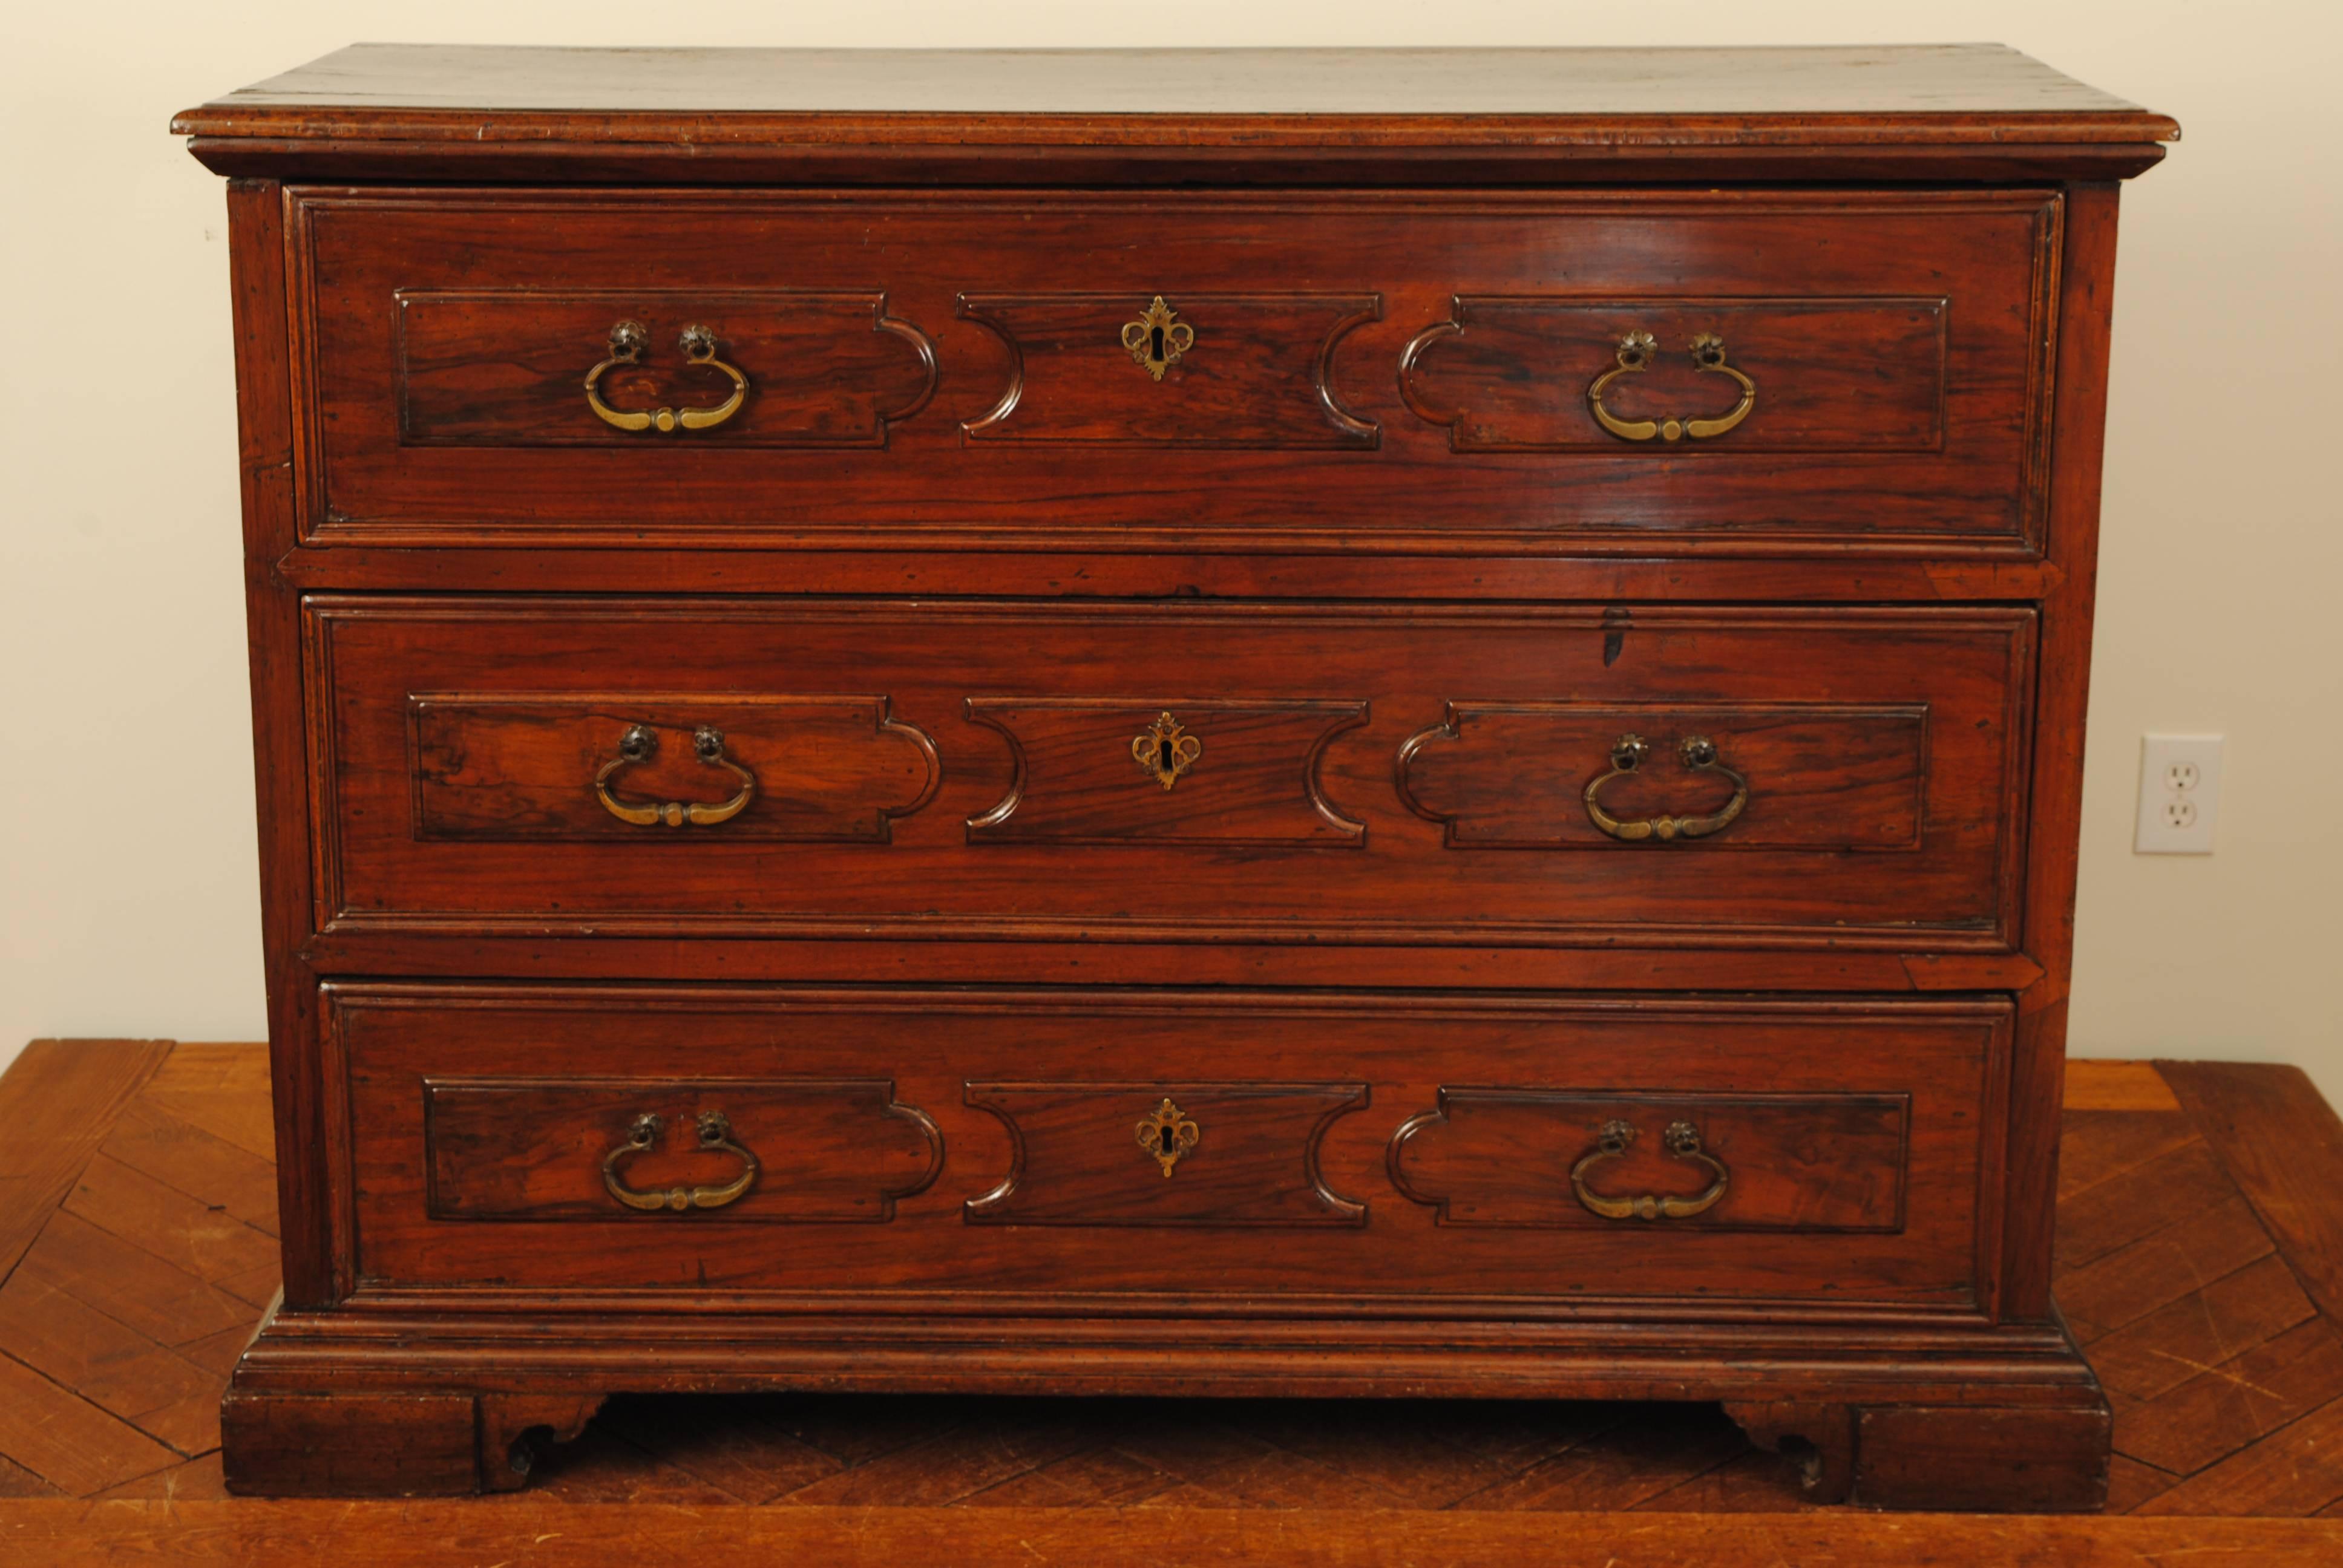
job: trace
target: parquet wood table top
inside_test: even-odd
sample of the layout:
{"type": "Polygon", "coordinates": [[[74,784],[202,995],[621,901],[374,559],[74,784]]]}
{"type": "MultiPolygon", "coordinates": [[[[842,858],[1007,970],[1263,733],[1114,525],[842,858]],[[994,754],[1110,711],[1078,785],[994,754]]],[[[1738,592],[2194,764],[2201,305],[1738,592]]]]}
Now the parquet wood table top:
{"type": "MultiPolygon", "coordinates": [[[[578,1541],[614,1562],[624,1541],[673,1539],[712,1509],[763,1508],[739,1538],[811,1563],[953,1550],[958,1562],[1087,1562],[1176,1529],[1185,1562],[1382,1563],[1412,1541],[1413,1561],[1659,1562],[1988,1562],[2021,1538],[2032,1562],[2131,1563],[2186,1549],[2192,1563],[2276,1563],[2343,1559],[2343,1322],[2335,1312],[2343,1191],[2343,1124],[2294,1070],[2254,1065],[2077,1063],[2070,1068],[2060,1186],[2059,1297],[2116,1406],[2114,1509],[2163,1521],[1885,1521],[1809,1510],[1779,1459],[1752,1449],[1715,1406],[1478,1402],[1061,1401],[779,1396],[615,1398],[577,1442],[554,1449],[527,1499],[379,1506],[413,1542],[525,1531],[548,1537],[517,1562],[562,1562],[578,1541]],[[2333,1523],[2260,1529],[2205,1523],[2213,1516],[2282,1516],[2333,1523]],[[1634,1515],[1526,1531],[1512,1515],[1634,1515]]],[[[127,1559],[169,1536],[186,1561],[304,1561],[349,1513],[344,1506],[223,1500],[216,1402],[235,1357],[274,1290],[264,1048],[75,1040],[35,1043],[0,1083],[0,1122],[29,1132],[8,1144],[0,1181],[44,1204],[0,1262],[0,1561],[127,1559]]]]}

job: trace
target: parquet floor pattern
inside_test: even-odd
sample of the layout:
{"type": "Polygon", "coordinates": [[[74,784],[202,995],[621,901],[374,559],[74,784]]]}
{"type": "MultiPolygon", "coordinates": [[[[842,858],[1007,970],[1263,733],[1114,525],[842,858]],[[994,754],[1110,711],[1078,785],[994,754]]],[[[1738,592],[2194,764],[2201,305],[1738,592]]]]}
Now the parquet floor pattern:
{"type": "MultiPolygon", "coordinates": [[[[528,1506],[626,1503],[801,1508],[1530,1511],[1760,1513],[1806,1508],[1778,1461],[1751,1449],[1715,1406],[622,1396],[542,1466],[528,1506]]],[[[2078,1063],[2070,1078],[2059,1195],[2058,1294],[2117,1409],[2113,1512],[2343,1517],[2343,1125],[2292,1069],[2078,1063]]],[[[276,1223],[265,1052],[258,1046],[75,1041],[37,1043],[0,1084],[0,1498],[220,1498],[217,1401],[232,1364],[276,1286],[276,1223]]]]}

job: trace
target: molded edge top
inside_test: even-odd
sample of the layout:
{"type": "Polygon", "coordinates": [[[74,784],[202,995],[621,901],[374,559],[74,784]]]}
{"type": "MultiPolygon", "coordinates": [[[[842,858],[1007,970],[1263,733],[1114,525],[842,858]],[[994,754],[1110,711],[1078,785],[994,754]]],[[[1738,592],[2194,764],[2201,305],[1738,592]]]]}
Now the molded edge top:
{"type": "Polygon", "coordinates": [[[193,137],[302,142],[744,146],[1061,146],[1202,149],[1326,146],[1581,149],[2151,144],[2177,139],[2177,125],[1998,45],[1777,48],[966,50],[634,49],[370,44],[353,46],[177,116],[172,129],[193,137]]]}

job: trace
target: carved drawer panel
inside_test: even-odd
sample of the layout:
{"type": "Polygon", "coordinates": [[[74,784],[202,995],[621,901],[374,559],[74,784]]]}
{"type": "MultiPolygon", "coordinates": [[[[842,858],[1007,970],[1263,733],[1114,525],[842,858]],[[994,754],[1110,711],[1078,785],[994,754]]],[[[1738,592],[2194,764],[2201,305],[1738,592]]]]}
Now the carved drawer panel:
{"type": "Polygon", "coordinates": [[[1709,1296],[1976,1305],[1981,1218],[1995,1213],[2001,1168],[1986,1153],[2003,1113],[2011,1010],[2003,1000],[1753,1000],[1142,990],[346,982],[323,988],[334,1148],[351,1160],[342,1225],[359,1290],[758,1292],[820,1297],[828,1310],[949,1300],[957,1312],[1107,1295],[1161,1312],[1338,1298],[1464,1301],[1709,1296]]]}
{"type": "Polygon", "coordinates": [[[399,290],[396,377],[401,439],[410,445],[494,448],[614,446],[641,433],[629,417],[660,408],[720,411],[735,388],[724,366],[738,366],[755,390],[721,420],[729,446],[884,447],[890,423],[914,416],[932,394],[937,374],[932,345],[920,330],[889,315],[884,293],[640,289],[629,292],[554,293],[524,288],[471,292],[399,290]],[[580,415],[580,375],[605,360],[596,399],[623,422],[580,415]],[[682,341],[687,329],[714,322],[724,328],[699,364],[682,341]],[[589,365],[579,364],[579,347],[592,350],[589,365]]]}
{"type": "Polygon", "coordinates": [[[2030,556],[2043,539],[2047,374],[2063,198],[2048,190],[1512,194],[539,192],[308,190],[292,197],[300,534],[313,544],[570,542],[619,548],[710,544],[840,547],[1469,553],[1912,550],[2030,556]]]}
{"type": "Polygon", "coordinates": [[[1609,452],[1621,441],[1731,440],[1733,451],[1826,453],[1935,453],[1945,447],[1949,301],[1941,296],[1841,299],[1677,299],[1656,297],[1592,302],[1566,295],[1457,297],[1450,317],[1417,336],[1405,351],[1401,387],[1412,410],[1447,429],[1455,452],[1609,452]],[[1604,390],[1604,410],[1632,428],[1624,436],[1600,421],[1588,397],[1558,397],[1551,378],[1522,374],[1529,367],[1591,366],[1609,371],[1630,343],[1627,358],[1644,361],[1604,390]],[[1741,397],[1722,367],[1742,367],[1764,377],[1762,397],[1731,430],[1667,434],[1667,419],[1730,418],[1741,397]],[[1704,336],[1716,339],[1716,365],[1706,367],[1689,349],[1704,336]]]}
{"type": "Polygon", "coordinates": [[[767,697],[642,693],[512,695],[416,694],[408,699],[416,760],[415,832],[420,839],[567,840],[627,839],[640,826],[639,813],[691,799],[708,816],[737,799],[739,809],[723,820],[731,838],[887,843],[894,819],[924,807],[939,783],[940,765],[925,734],[892,719],[884,697],[817,695],[767,697]],[[758,778],[788,780],[783,789],[754,789],[758,778]],[[597,788],[581,791],[578,779],[591,777],[597,788]]]}
{"type": "Polygon", "coordinates": [[[321,904],[327,930],[668,935],[1537,946],[1865,947],[1902,951],[2008,951],[2014,925],[2034,616],[2019,608],[1636,609],[870,601],[444,600],[317,597],[308,602],[321,904]]]}
{"type": "Polygon", "coordinates": [[[1335,1119],[1368,1105],[1366,1084],[1288,1084],[1247,1082],[1123,1085],[1056,1082],[970,1082],[965,1102],[997,1115],[1011,1134],[1011,1168],[1001,1186],[966,1204],[971,1222],[1030,1224],[1358,1225],[1365,1222],[1367,1207],[1328,1190],[1320,1165],[1322,1139],[1335,1119]],[[1148,1160],[1135,1161],[1113,1133],[1125,1127],[1148,1160]]]}
{"type": "Polygon", "coordinates": [[[1715,706],[1578,702],[1498,703],[1451,702],[1441,723],[1410,738],[1402,747],[1397,775],[1402,797],[1418,814],[1444,826],[1447,844],[1459,849],[1600,849],[1619,841],[1585,809],[1589,757],[1608,757],[1624,733],[1645,729],[1675,746],[1674,755],[1642,751],[1634,767],[1604,781],[1595,799],[1616,820],[1646,820],[1732,799],[1724,780],[1681,765],[1683,738],[1703,737],[1737,770],[1731,778],[1829,779],[1828,786],[1773,791],[1757,815],[1744,813],[1712,835],[1713,848],[1912,850],[1920,849],[1928,776],[1929,711],[1926,704],[1890,706],[1832,703],[1715,706]]]}
{"type": "Polygon", "coordinates": [[[1353,416],[1335,399],[1329,378],[1331,362],[1341,337],[1380,315],[1378,296],[1181,294],[1179,309],[1152,298],[1142,308],[1126,293],[1106,295],[962,296],[956,313],[997,333],[1013,354],[1014,369],[998,404],[964,427],[970,441],[1155,447],[1374,449],[1380,427],[1353,416]]]}
{"type": "Polygon", "coordinates": [[[1116,699],[982,698],[967,701],[967,717],[1001,733],[1011,748],[1014,772],[1010,789],[996,805],[967,824],[973,843],[1358,845],[1364,841],[1364,826],[1344,816],[1324,795],[1320,765],[1322,751],[1339,734],[1368,721],[1367,703],[1355,701],[1235,702],[1208,699],[1133,703],[1116,699]],[[1133,788],[1134,766],[1162,787],[1159,791],[1133,788]],[[1202,735],[1213,738],[1208,760],[1202,735]],[[1128,749],[1112,743],[1129,735],[1128,749]]]}
{"type": "Polygon", "coordinates": [[[1622,1220],[1667,1221],[1708,1229],[1893,1231],[1902,1227],[1909,1126],[1909,1096],[1868,1094],[1775,1095],[1593,1094],[1567,1090],[1442,1087],[1436,1109],[1411,1120],[1392,1141],[1391,1168],[1393,1183],[1416,1201],[1434,1205],[1443,1225],[1594,1228],[1622,1220]]]}
{"type": "Polygon", "coordinates": [[[820,1221],[877,1223],[893,1219],[896,1201],[925,1190],[940,1169],[943,1144],[924,1113],[893,1101],[893,1085],[884,1079],[780,1080],[434,1076],[422,1082],[430,1218],[501,1221],[606,1220],[660,1214],[711,1215],[720,1209],[730,1221],[820,1221]]]}

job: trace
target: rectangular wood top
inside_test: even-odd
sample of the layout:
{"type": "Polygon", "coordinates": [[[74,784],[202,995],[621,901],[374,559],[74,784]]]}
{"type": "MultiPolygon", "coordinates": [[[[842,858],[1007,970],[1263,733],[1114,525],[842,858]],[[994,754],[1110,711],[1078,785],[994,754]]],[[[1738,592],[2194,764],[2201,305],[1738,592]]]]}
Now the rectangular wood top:
{"type": "Polygon", "coordinates": [[[604,48],[360,44],[230,95],[182,116],[192,134],[230,134],[224,125],[260,109],[456,110],[469,116],[597,112],[630,115],[1240,116],[1452,116],[1573,119],[2046,115],[2106,121],[2105,130],[2156,140],[2143,110],[2002,45],[1752,48],[956,50],[604,48]]]}
{"type": "MultiPolygon", "coordinates": [[[[182,114],[173,123],[207,163],[226,172],[318,173],[326,146],[377,171],[440,172],[522,158],[541,168],[596,149],[647,174],[658,163],[770,175],[775,149],[880,149],[899,167],[908,148],[933,149],[930,162],[1040,149],[1103,153],[1242,161],[1292,151],[1358,161],[1366,149],[1429,149],[1446,158],[1478,150],[1552,167],[1632,156],[1672,159],[1719,150],[1750,157],[1753,175],[1781,175],[1815,149],[2013,148],[2088,150],[2099,172],[2137,173],[2178,134],[2174,124],[1998,45],[1756,48],[837,50],[743,48],[577,48],[372,44],[353,46],[182,114]]],[[[1939,166],[1896,177],[1946,177],[1939,166]]]]}

